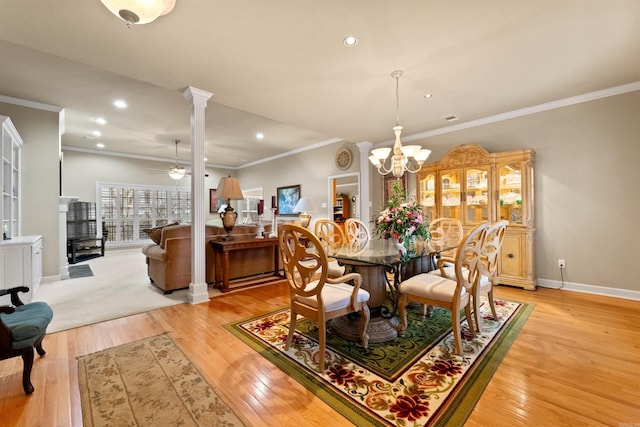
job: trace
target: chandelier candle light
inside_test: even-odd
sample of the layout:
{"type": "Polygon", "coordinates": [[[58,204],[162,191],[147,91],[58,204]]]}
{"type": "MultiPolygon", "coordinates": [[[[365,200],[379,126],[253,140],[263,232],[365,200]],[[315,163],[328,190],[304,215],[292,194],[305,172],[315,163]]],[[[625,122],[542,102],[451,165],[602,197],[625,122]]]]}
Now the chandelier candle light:
{"type": "Polygon", "coordinates": [[[391,165],[387,168],[384,164],[392,150],[391,148],[385,147],[372,150],[369,159],[376,168],[380,174],[385,175],[391,173],[398,178],[402,177],[405,171],[412,173],[418,172],[430,154],[432,150],[424,149],[418,145],[409,145],[403,147],[400,138],[401,132],[403,128],[399,123],[399,79],[404,72],[400,70],[396,70],[391,73],[391,77],[396,78],[396,126],[393,128],[395,136],[395,142],[393,147],[393,155],[391,158],[391,165]],[[413,163],[418,165],[414,167],[413,163]]]}

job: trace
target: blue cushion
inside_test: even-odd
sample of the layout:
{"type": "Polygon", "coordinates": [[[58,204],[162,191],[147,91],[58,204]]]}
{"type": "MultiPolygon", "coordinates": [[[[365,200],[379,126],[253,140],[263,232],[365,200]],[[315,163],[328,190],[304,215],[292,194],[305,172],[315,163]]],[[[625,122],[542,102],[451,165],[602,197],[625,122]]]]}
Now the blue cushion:
{"type": "Polygon", "coordinates": [[[16,349],[25,348],[33,346],[36,340],[45,333],[48,325],[52,319],[53,313],[49,305],[44,302],[35,302],[16,307],[15,312],[10,314],[0,313],[0,318],[5,325],[11,330],[12,348],[16,349]]]}

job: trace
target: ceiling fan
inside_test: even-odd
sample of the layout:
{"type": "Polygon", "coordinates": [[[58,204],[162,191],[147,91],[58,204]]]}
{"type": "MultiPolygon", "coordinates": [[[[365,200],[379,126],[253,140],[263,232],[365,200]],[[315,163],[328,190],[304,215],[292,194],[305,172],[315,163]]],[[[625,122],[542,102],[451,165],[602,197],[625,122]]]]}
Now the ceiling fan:
{"type": "MultiPolygon", "coordinates": [[[[148,168],[148,170],[157,173],[167,173],[172,179],[179,180],[183,178],[184,176],[191,175],[191,170],[179,165],[178,160],[178,145],[180,141],[179,139],[174,140],[175,144],[175,164],[167,170],[159,169],[154,169],[148,168]]],[[[209,176],[206,173],[205,176],[209,176]]]]}

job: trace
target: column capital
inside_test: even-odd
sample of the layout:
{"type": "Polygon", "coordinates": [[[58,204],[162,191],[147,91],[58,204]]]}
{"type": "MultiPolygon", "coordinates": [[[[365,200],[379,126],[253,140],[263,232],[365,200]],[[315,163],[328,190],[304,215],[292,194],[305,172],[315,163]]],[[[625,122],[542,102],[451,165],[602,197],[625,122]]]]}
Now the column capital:
{"type": "Polygon", "coordinates": [[[200,106],[205,107],[207,102],[214,94],[210,92],[199,89],[192,86],[188,86],[183,92],[183,96],[189,100],[192,104],[200,106]]]}

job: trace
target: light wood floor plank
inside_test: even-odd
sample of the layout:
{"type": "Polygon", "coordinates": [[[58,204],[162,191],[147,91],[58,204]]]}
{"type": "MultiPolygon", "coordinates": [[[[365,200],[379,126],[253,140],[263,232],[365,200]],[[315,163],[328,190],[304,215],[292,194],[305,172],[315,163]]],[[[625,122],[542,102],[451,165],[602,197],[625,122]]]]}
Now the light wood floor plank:
{"type": "MultiPolygon", "coordinates": [[[[21,359],[0,361],[0,411],[3,426],[82,426],[76,357],[166,332],[170,334],[213,386],[255,426],[289,426],[326,425],[349,426],[349,422],[313,394],[222,328],[224,324],[287,306],[288,290],[284,284],[274,284],[218,297],[199,305],[182,304],[124,318],[48,335],[43,344],[48,354],[43,358],[36,357],[32,377],[36,390],[31,397],[24,396],[21,384],[21,359]]],[[[530,291],[498,286],[495,296],[537,304],[534,311],[490,382],[468,420],[466,426],[488,426],[539,425],[570,426],[578,425],[601,426],[640,425],[640,302],[548,289],[530,291]]]]}

